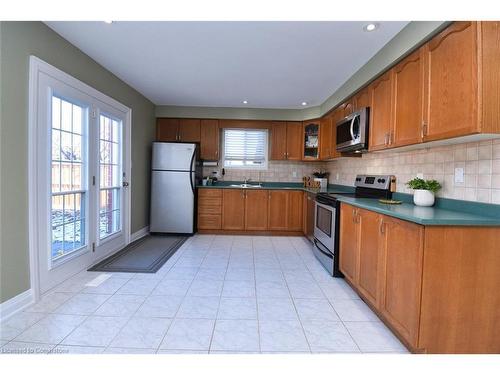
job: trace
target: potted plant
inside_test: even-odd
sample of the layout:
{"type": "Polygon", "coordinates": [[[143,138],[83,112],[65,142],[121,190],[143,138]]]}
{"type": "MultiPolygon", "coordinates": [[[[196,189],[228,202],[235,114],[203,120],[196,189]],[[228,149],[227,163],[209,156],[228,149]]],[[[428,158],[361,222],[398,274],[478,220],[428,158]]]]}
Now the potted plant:
{"type": "Polygon", "coordinates": [[[325,189],[326,191],[328,184],[328,178],[329,172],[323,171],[319,170],[321,171],[317,171],[313,172],[314,180],[320,182],[320,189],[325,189]]]}
{"type": "Polygon", "coordinates": [[[435,200],[435,193],[441,189],[441,185],[438,181],[434,180],[425,180],[421,178],[416,177],[406,183],[408,187],[414,190],[414,204],[418,206],[422,206],[426,207],[434,205],[435,200]]]}

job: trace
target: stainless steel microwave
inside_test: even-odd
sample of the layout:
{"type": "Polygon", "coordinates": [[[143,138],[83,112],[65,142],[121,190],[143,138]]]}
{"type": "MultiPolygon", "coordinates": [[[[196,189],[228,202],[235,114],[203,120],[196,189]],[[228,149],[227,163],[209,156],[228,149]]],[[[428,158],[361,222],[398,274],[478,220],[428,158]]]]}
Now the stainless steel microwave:
{"type": "Polygon", "coordinates": [[[342,152],[362,152],[367,151],[368,147],[369,110],[369,107],[364,107],[341,120],[336,125],[336,150],[342,152]]]}

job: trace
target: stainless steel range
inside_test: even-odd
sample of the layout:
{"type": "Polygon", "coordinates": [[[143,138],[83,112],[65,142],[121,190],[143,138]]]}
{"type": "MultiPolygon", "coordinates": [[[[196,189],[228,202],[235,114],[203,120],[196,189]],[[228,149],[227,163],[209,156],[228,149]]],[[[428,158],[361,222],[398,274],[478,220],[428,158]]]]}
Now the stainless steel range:
{"type": "Polygon", "coordinates": [[[391,186],[394,177],[389,175],[357,175],[355,181],[355,192],[335,191],[324,193],[319,193],[316,195],[314,228],[314,254],[332,276],[337,277],[344,277],[339,269],[339,227],[340,203],[337,198],[339,196],[350,196],[358,198],[389,199],[392,197],[391,186]]]}

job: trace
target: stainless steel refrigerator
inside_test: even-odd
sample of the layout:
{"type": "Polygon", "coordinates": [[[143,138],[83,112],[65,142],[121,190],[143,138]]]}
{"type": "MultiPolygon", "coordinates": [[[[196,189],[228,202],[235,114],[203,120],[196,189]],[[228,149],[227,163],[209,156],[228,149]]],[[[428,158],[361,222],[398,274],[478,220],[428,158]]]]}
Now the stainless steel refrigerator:
{"type": "Polygon", "coordinates": [[[195,230],[195,210],[196,184],[201,180],[201,165],[198,159],[198,145],[194,143],[181,143],[153,142],[152,155],[151,194],[150,221],[150,233],[159,233],[193,234],[195,230]]]}

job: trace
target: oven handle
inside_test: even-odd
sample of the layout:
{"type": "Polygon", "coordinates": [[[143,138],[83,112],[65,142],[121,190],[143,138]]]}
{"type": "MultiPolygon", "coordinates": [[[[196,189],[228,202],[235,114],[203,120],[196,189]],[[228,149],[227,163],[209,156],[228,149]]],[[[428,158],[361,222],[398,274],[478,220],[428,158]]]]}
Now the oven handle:
{"type": "Polygon", "coordinates": [[[320,248],[318,244],[320,244],[318,240],[314,238],[313,242],[314,242],[315,247],[323,254],[328,257],[328,258],[333,259],[333,255],[329,252],[326,252],[320,248]]]}

